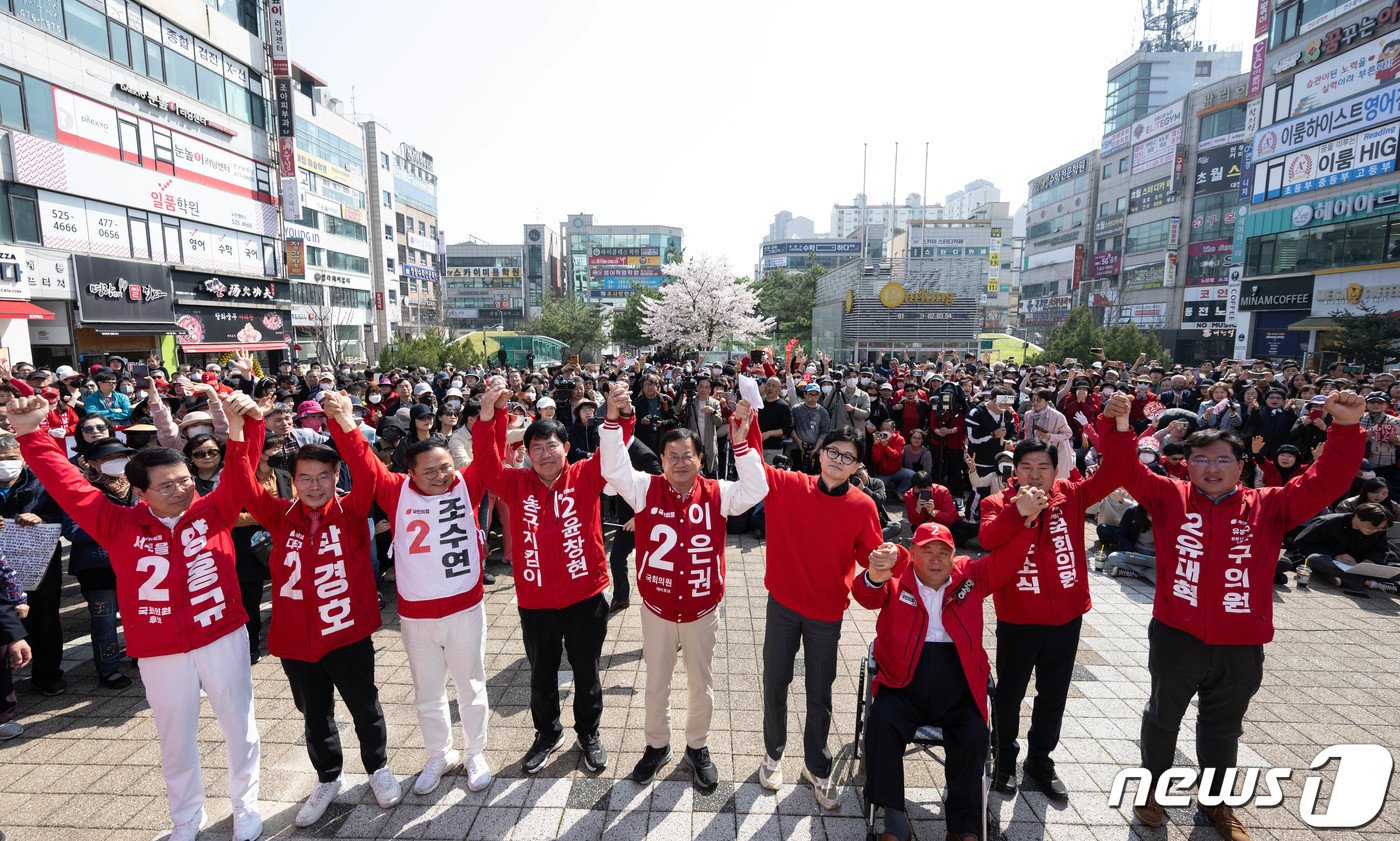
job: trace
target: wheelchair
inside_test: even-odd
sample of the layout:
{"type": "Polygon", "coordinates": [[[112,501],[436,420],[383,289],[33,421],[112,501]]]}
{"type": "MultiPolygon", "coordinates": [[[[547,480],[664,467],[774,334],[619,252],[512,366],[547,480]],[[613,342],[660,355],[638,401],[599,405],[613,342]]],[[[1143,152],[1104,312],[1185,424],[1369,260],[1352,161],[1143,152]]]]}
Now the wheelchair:
{"type": "MultiPolygon", "coordinates": [[[[853,749],[853,757],[859,764],[859,769],[864,772],[864,757],[862,736],[868,709],[874,700],[873,682],[879,668],[875,661],[872,641],[862,662],[858,682],[858,692],[853,749]]],[[[982,781],[982,815],[981,840],[988,841],[990,817],[989,796],[993,766],[997,753],[998,736],[995,725],[995,679],[989,675],[987,690],[987,708],[989,712],[989,743],[982,781]]],[[[944,761],[933,750],[944,746],[942,727],[925,725],[917,729],[910,745],[923,750],[943,765],[944,761]]],[[[878,841],[879,833],[876,828],[876,806],[869,802],[868,793],[862,788],[862,795],[867,841],[878,841]]]]}

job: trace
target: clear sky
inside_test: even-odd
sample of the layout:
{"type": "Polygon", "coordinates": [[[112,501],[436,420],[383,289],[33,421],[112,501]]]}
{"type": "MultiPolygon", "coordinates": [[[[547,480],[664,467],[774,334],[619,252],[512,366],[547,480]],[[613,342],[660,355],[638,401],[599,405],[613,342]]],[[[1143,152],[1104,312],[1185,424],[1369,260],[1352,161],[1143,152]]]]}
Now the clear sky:
{"type": "MultiPolygon", "coordinates": [[[[592,212],[597,224],[660,224],[684,227],[687,251],[725,255],[743,275],[750,272],[773,214],[784,209],[813,219],[819,232],[828,230],[831,204],[849,202],[861,189],[863,143],[870,143],[867,193],[872,203],[924,190],[924,143],[931,143],[926,192],[934,202],[978,177],[995,182],[1014,209],[1026,199],[1028,180],[1097,146],[1100,140],[1107,70],[1134,50],[1142,32],[1139,0],[977,0],[973,2],[729,0],[704,2],[605,0],[486,2],[479,0],[288,0],[292,57],[329,82],[332,92],[435,158],[442,226],[450,243],[472,234],[493,243],[521,242],[523,222],[561,223],[569,212],[592,212]],[[892,165],[894,142],[900,142],[897,186],[892,165]]],[[[1253,40],[1256,0],[1201,0],[1197,39],[1247,53],[1253,40]]]]}

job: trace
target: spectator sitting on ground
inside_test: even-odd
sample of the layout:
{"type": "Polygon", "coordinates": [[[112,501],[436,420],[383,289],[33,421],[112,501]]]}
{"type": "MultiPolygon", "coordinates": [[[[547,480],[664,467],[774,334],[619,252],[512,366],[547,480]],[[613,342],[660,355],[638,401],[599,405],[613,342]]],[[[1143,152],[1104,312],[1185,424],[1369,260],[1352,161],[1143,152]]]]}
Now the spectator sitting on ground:
{"type": "Polygon", "coordinates": [[[1387,513],[1392,523],[1400,521],[1400,505],[1390,498],[1390,487],[1385,479],[1378,477],[1363,482],[1359,494],[1344,499],[1335,507],[1337,512],[1354,512],[1361,504],[1370,503],[1378,505],[1387,513]]]}
{"type": "Polygon", "coordinates": [[[1106,569],[1111,576],[1127,574],[1145,579],[1155,585],[1155,568],[1156,562],[1151,520],[1147,508],[1136,504],[1124,517],[1118,529],[1118,544],[1121,548],[1109,554],[1105,562],[1106,569]]]}
{"type": "MultiPolygon", "coordinates": [[[[1318,577],[1341,588],[1350,595],[1365,597],[1364,587],[1377,587],[1377,582],[1348,573],[1352,567],[1361,562],[1384,563],[1387,544],[1385,534],[1392,521],[1382,506],[1372,503],[1362,503],[1353,512],[1324,515],[1306,526],[1291,544],[1292,557],[1305,557],[1307,564],[1318,577]]],[[[1275,579],[1276,584],[1286,583],[1285,571],[1296,568],[1297,564],[1289,555],[1281,557],[1275,579]]]]}
{"type": "Polygon", "coordinates": [[[1097,503],[1085,510],[1094,516],[1099,540],[1099,551],[1108,552],[1118,547],[1119,530],[1125,514],[1137,504],[1125,489],[1119,488],[1097,503]]]}

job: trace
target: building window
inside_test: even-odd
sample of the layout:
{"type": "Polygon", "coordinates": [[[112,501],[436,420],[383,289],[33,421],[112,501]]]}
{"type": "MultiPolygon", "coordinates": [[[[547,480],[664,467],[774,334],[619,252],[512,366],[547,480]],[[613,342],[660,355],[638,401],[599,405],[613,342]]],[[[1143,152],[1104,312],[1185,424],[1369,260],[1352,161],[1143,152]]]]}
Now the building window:
{"type": "Polygon", "coordinates": [[[14,237],[17,242],[37,244],[42,243],[39,223],[37,201],[33,189],[12,186],[10,190],[10,212],[14,237]]]}
{"type": "Polygon", "coordinates": [[[1099,212],[1098,210],[1100,216],[1108,215],[1110,212],[1110,202],[1102,202],[1099,207],[1099,212]]]}
{"type": "Polygon", "coordinates": [[[17,74],[12,74],[6,69],[0,69],[0,124],[23,131],[25,126],[21,77],[17,74]]]}
{"type": "Polygon", "coordinates": [[[390,191],[382,191],[382,205],[387,208],[392,208],[392,197],[390,191]]]}
{"type": "Polygon", "coordinates": [[[52,0],[14,0],[14,12],[19,19],[44,30],[59,38],[64,38],[64,26],[62,16],[62,11],[57,3],[52,0]]]}
{"type": "Polygon", "coordinates": [[[419,220],[417,223],[417,231],[420,236],[426,233],[424,220],[419,220]]]}
{"type": "Polygon", "coordinates": [[[1195,70],[1194,75],[1198,78],[1206,78],[1212,75],[1212,61],[1197,61],[1195,64],[1195,70]]]}
{"type": "Polygon", "coordinates": [[[50,140],[57,141],[56,119],[53,104],[53,93],[51,84],[25,74],[23,81],[26,119],[29,133],[50,140]]]}
{"type": "Polygon", "coordinates": [[[1126,210],[1128,200],[1126,196],[1117,198],[1115,209],[1116,212],[1122,212],[1126,210]]]}
{"type": "Polygon", "coordinates": [[[394,230],[392,226],[386,224],[384,227],[384,238],[387,240],[393,240],[394,236],[394,230]]]}
{"type": "Polygon", "coordinates": [[[380,152],[381,162],[381,168],[385,170],[390,170],[390,159],[388,153],[380,152]]]}
{"type": "Polygon", "coordinates": [[[77,0],[64,0],[63,4],[69,40],[81,47],[105,58],[110,56],[105,14],[77,0]]]}
{"type": "Polygon", "coordinates": [[[1170,225],[1173,220],[1164,219],[1130,228],[1126,230],[1125,251],[1130,253],[1160,249],[1167,247],[1170,233],[1170,225]]]}
{"type": "Polygon", "coordinates": [[[405,228],[405,216],[401,213],[396,213],[395,216],[396,217],[395,222],[397,233],[406,233],[405,228]]]}
{"type": "Polygon", "coordinates": [[[195,64],[193,60],[173,50],[166,48],[165,55],[166,83],[171,87],[192,97],[198,98],[198,85],[195,64]]]}
{"type": "Polygon", "coordinates": [[[1130,156],[1125,155],[1119,162],[1118,170],[1120,174],[1128,172],[1130,167],[1130,156]]]}

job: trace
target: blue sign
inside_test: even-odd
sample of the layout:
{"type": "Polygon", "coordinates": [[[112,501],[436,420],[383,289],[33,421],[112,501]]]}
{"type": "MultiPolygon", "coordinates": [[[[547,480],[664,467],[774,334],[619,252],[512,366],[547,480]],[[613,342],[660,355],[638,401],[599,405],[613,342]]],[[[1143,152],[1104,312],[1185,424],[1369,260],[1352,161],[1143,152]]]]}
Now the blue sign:
{"type": "Polygon", "coordinates": [[[435,269],[429,267],[419,266],[405,263],[400,266],[402,276],[423,281],[434,282],[438,281],[438,275],[435,269]]]}
{"type": "Polygon", "coordinates": [[[603,290],[627,291],[637,287],[659,288],[663,276],[657,275],[631,277],[623,276],[604,276],[602,286],[603,290]]]}
{"type": "Polygon", "coordinates": [[[854,240],[842,240],[834,242],[803,242],[799,241],[764,244],[762,253],[766,256],[780,254],[858,254],[861,249],[861,242],[854,240]]]}

